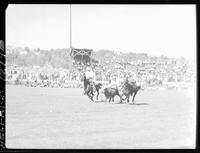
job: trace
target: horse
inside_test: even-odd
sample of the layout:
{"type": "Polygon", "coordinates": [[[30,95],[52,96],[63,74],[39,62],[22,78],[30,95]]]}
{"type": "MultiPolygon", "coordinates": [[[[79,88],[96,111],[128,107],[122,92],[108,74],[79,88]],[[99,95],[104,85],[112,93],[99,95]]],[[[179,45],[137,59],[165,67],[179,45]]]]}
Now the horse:
{"type": "Polygon", "coordinates": [[[95,84],[95,89],[97,93],[96,98],[98,101],[99,92],[102,87],[102,83],[97,83],[99,84],[95,84]]]}
{"type": "Polygon", "coordinates": [[[102,84],[101,83],[97,83],[97,84],[93,82],[92,82],[88,79],[86,79],[85,74],[83,78],[84,86],[84,94],[86,94],[93,102],[94,100],[93,101],[94,93],[95,91],[97,93],[96,98],[98,101],[99,92],[102,87],[102,84]]]}
{"type": "Polygon", "coordinates": [[[127,98],[127,103],[129,103],[129,100],[130,96],[133,96],[132,102],[134,102],[135,97],[137,93],[141,88],[141,86],[137,86],[136,83],[137,82],[132,82],[126,81],[123,86],[122,89],[122,96],[125,95],[126,97],[126,98],[122,100],[126,100],[127,98]],[[134,96],[133,94],[134,92],[134,96]]]}
{"type": "Polygon", "coordinates": [[[82,78],[83,82],[84,92],[83,94],[86,94],[86,89],[87,87],[90,83],[91,82],[87,79],[85,73],[83,76],[83,80],[82,78]]]}
{"type": "Polygon", "coordinates": [[[94,97],[95,96],[94,93],[95,91],[97,93],[96,98],[98,101],[99,92],[102,86],[102,84],[100,83],[97,84],[93,83],[95,84],[89,83],[91,84],[88,84],[85,90],[86,95],[94,102],[93,96],[94,97]]]}
{"type": "Polygon", "coordinates": [[[94,98],[93,100],[94,94],[94,88],[92,84],[90,83],[86,86],[85,93],[94,103],[94,98]]]}
{"type": "Polygon", "coordinates": [[[104,94],[106,98],[105,102],[106,102],[108,98],[109,100],[109,104],[112,99],[112,102],[114,102],[114,98],[116,95],[120,97],[120,104],[122,101],[122,97],[119,93],[118,89],[110,87],[108,87],[104,89],[104,94]]]}

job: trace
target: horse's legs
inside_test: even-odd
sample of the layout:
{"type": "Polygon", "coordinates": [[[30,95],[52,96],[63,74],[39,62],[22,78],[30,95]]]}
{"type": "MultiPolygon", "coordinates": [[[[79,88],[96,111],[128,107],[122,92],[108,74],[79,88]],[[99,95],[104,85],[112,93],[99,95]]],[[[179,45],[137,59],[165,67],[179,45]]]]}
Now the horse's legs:
{"type": "Polygon", "coordinates": [[[124,101],[126,101],[128,97],[128,96],[124,94],[123,95],[121,97],[121,102],[124,101]],[[125,99],[122,98],[123,96],[124,95],[125,97],[125,99]]]}
{"type": "Polygon", "coordinates": [[[128,94],[123,94],[127,97],[126,98],[122,100],[126,101],[127,104],[129,101],[129,99],[130,95],[128,94]]]}
{"type": "Polygon", "coordinates": [[[94,101],[93,98],[92,94],[93,96],[93,94],[91,90],[87,90],[86,95],[93,101],[94,101]]]}
{"type": "Polygon", "coordinates": [[[94,93],[92,89],[91,91],[91,95],[94,96],[94,93]]]}
{"type": "Polygon", "coordinates": [[[109,100],[109,104],[110,102],[112,97],[110,95],[109,100]]]}
{"type": "Polygon", "coordinates": [[[97,94],[96,98],[98,101],[99,92],[97,89],[97,94]]]}
{"type": "Polygon", "coordinates": [[[134,102],[134,99],[138,91],[136,91],[133,96],[132,102],[134,102]]]}
{"type": "Polygon", "coordinates": [[[122,96],[120,94],[116,94],[120,97],[120,102],[121,104],[123,99],[122,96]]]}
{"type": "Polygon", "coordinates": [[[127,99],[127,103],[129,103],[130,94],[129,96],[128,94],[127,99]]]}
{"type": "Polygon", "coordinates": [[[93,90],[90,91],[91,95],[91,100],[94,101],[93,99],[94,95],[93,90]]]}
{"type": "Polygon", "coordinates": [[[94,94],[92,88],[89,86],[87,86],[87,94],[89,98],[93,101],[95,100],[93,100],[94,94]]]}
{"type": "Polygon", "coordinates": [[[108,97],[105,97],[105,104],[107,101],[108,97]]]}
{"type": "Polygon", "coordinates": [[[90,97],[89,98],[93,101],[94,101],[93,98],[93,94],[91,90],[90,92],[90,97]]]}
{"type": "Polygon", "coordinates": [[[114,96],[112,96],[112,102],[114,102],[114,96]]]}
{"type": "Polygon", "coordinates": [[[90,91],[88,90],[86,91],[85,91],[87,96],[90,98],[90,93],[89,95],[90,91]]]}
{"type": "Polygon", "coordinates": [[[91,99],[94,103],[93,97],[91,95],[91,99]]]}
{"type": "Polygon", "coordinates": [[[85,82],[84,81],[84,85],[82,86],[84,86],[84,90],[83,94],[87,94],[86,93],[87,86],[85,82]]]}
{"type": "Polygon", "coordinates": [[[127,103],[129,103],[129,96],[127,99],[127,103]]]}

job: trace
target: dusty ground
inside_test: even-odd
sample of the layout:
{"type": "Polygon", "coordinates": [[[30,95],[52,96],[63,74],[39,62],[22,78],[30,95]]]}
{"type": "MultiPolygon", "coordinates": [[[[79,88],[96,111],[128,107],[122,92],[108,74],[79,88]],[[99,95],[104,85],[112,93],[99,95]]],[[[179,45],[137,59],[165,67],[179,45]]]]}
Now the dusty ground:
{"type": "Polygon", "coordinates": [[[37,88],[7,85],[6,88],[6,144],[7,148],[66,148],[64,149],[73,148],[134,148],[194,148],[195,144],[196,116],[196,103],[193,91],[181,91],[171,90],[153,91],[145,90],[138,93],[135,100],[136,105],[118,104],[107,104],[100,102],[96,103],[92,103],[87,97],[82,95],[82,89],[37,88]]]}

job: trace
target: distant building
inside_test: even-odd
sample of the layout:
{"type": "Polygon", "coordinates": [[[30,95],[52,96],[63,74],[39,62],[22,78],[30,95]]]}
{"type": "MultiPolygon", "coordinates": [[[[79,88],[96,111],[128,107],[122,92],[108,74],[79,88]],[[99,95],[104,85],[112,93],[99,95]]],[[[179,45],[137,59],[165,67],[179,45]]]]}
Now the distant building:
{"type": "Polygon", "coordinates": [[[98,62],[98,61],[92,58],[91,55],[93,51],[92,49],[84,49],[72,48],[70,54],[70,55],[73,59],[74,60],[74,64],[81,65],[86,65],[97,64],[98,62]]]}

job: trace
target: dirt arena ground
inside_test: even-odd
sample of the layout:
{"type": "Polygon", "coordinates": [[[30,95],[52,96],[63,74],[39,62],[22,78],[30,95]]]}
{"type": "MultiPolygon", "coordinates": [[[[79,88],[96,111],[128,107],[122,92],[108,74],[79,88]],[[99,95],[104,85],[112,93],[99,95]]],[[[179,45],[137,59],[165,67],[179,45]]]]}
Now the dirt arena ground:
{"type": "Polygon", "coordinates": [[[74,149],[78,148],[85,149],[91,148],[96,149],[120,148],[125,149],[168,148],[195,148],[196,112],[196,99],[194,90],[187,90],[183,91],[175,90],[145,90],[139,92],[135,99],[135,104],[130,105],[124,104],[98,102],[92,103],[86,96],[82,95],[82,89],[46,88],[35,87],[35,88],[20,86],[6,85],[6,148],[39,148],[74,149]]]}

